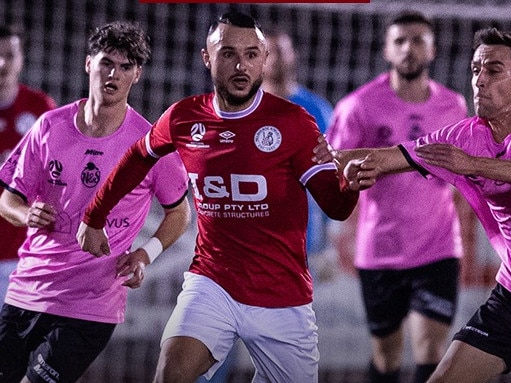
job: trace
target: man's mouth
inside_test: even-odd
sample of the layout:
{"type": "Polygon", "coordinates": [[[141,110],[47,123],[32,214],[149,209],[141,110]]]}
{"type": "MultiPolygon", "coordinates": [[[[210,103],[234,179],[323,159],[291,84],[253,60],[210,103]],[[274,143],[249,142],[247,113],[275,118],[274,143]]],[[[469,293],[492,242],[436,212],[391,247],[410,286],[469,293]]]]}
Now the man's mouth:
{"type": "Polygon", "coordinates": [[[236,85],[240,87],[246,86],[249,82],[249,78],[245,76],[234,76],[231,81],[236,85]]]}
{"type": "Polygon", "coordinates": [[[112,83],[106,83],[104,86],[105,90],[114,91],[118,89],[117,86],[112,83]]]}

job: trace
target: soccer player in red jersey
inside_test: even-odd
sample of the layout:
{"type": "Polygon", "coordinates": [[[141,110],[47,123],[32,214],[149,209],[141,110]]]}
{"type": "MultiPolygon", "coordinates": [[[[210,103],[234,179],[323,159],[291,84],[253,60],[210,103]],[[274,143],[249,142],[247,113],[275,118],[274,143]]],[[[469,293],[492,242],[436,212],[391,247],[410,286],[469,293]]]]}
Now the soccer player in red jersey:
{"type": "Polygon", "coordinates": [[[211,25],[202,54],[204,64],[211,71],[214,87],[213,93],[190,97],[169,106],[147,135],[130,148],[86,210],[77,238],[83,249],[99,257],[109,248],[102,230],[109,212],[119,199],[138,183],[160,157],[177,150],[183,160],[191,181],[198,218],[198,233],[194,257],[173,312],[164,331],[155,382],[192,382],[202,374],[209,379],[220,366],[239,337],[246,345],[255,366],[254,382],[309,383],[318,381],[318,338],[314,312],[312,308],[313,288],[306,257],[307,189],[331,219],[344,220],[350,215],[358,199],[358,193],[347,190],[333,163],[319,165],[311,160],[320,133],[315,120],[302,107],[265,92],[260,88],[268,50],[264,35],[256,21],[248,15],[228,12],[211,25]]]}

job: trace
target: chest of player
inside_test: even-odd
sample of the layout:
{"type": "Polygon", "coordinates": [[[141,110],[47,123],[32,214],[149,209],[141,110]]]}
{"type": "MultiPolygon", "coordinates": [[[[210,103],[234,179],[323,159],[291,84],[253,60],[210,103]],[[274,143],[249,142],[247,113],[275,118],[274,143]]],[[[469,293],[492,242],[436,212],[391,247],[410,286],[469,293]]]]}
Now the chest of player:
{"type": "Polygon", "coordinates": [[[201,122],[180,125],[174,130],[173,141],[181,157],[189,175],[196,198],[201,201],[210,198],[214,201],[228,200],[236,203],[253,202],[268,202],[274,199],[280,199],[282,193],[299,187],[298,178],[293,172],[292,161],[294,151],[292,139],[278,124],[271,125],[262,123],[242,124],[231,121],[221,123],[209,122],[201,122]]]}
{"type": "Polygon", "coordinates": [[[47,188],[63,188],[78,193],[94,193],[102,184],[127,150],[134,138],[130,141],[99,139],[88,139],[76,140],[72,143],[66,140],[66,135],[60,135],[59,137],[53,136],[41,145],[42,170],[45,175],[43,179],[47,188]]]}
{"type": "Polygon", "coordinates": [[[179,125],[175,130],[173,141],[179,152],[187,170],[205,174],[225,174],[235,172],[245,174],[267,174],[280,171],[288,166],[293,153],[291,138],[285,129],[277,124],[267,125],[264,121],[248,124],[237,121],[224,120],[220,123],[212,121],[208,122],[198,122],[179,125]]]}

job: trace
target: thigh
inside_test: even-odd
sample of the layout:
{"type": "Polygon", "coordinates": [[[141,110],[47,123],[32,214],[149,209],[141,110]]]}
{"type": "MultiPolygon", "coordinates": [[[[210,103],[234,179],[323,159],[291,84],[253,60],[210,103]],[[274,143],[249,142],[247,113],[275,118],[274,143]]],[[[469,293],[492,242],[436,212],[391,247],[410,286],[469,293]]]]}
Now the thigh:
{"type": "Polygon", "coordinates": [[[40,319],[40,326],[46,329],[44,340],[31,354],[29,359],[27,375],[32,383],[41,383],[51,381],[62,383],[73,383],[79,378],[102,351],[110,339],[115,328],[115,324],[102,323],[44,314],[40,319]]]}
{"type": "Polygon", "coordinates": [[[159,370],[164,370],[167,363],[186,365],[188,369],[198,369],[202,375],[202,366],[208,363],[209,367],[204,376],[209,379],[220,368],[238,338],[236,325],[237,321],[234,313],[238,310],[238,304],[217,284],[209,278],[191,273],[185,273],[185,280],[183,284],[183,289],[178,296],[177,303],[164,329],[161,342],[162,346],[159,370]],[[207,353],[201,352],[207,349],[207,353]]]}
{"type": "Polygon", "coordinates": [[[396,332],[400,327],[403,320],[408,313],[411,290],[406,277],[407,270],[370,270],[358,269],[363,299],[369,330],[374,337],[385,337],[396,332]]]}
{"type": "MultiPolygon", "coordinates": [[[[463,328],[459,332],[454,335],[454,339],[460,341],[484,352],[498,357],[504,361],[505,365],[505,373],[511,372],[511,293],[498,283],[492,291],[488,299],[476,312],[463,328]]],[[[497,371],[498,374],[503,371],[497,371]]]]}
{"type": "Polygon", "coordinates": [[[318,363],[319,359],[317,325],[315,315],[311,304],[302,306],[285,308],[265,308],[249,306],[245,306],[244,313],[244,322],[240,330],[240,335],[248,350],[256,369],[256,373],[253,382],[294,383],[313,383],[318,381],[318,363]]]}
{"type": "Polygon", "coordinates": [[[475,383],[486,382],[498,375],[503,370],[505,365],[502,359],[494,355],[492,355],[463,342],[454,340],[451,344],[438,366],[428,381],[428,383],[457,383],[461,382],[466,383],[475,383]]]}

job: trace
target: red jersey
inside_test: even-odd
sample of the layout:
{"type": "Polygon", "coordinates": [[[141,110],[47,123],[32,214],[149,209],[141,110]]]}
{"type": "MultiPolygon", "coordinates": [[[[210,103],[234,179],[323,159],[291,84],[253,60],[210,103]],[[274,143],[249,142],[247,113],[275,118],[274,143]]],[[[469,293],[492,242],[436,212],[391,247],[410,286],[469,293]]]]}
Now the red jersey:
{"type": "MultiPolygon", "coordinates": [[[[0,164],[3,163],[11,151],[30,128],[39,116],[46,111],[56,107],[56,103],[52,98],[42,91],[30,88],[20,83],[18,94],[13,103],[9,105],[0,105],[0,164]]],[[[2,250],[0,253],[0,260],[5,259],[14,259],[18,257],[17,252],[24,240],[26,235],[26,227],[16,227],[6,221],[0,217],[0,238],[7,239],[2,242],[2,250]]],[[[2,189],[0,186],[0,193],[2,189]]]]}
{"type": "MultiPolygon", "coordinates": [[[[311,159],[320,133],[314,119],[301,107],[281,98],[259,91],[250,107],[240,112],[222,112],[215,105],[213,94],[190,97],[174,104],[160,117],[144,140],[139,141],[139,153],[159,157],[177,149],[191,180],[198,219],[198,233],[195,254],[190,271],[210,278],[219,284],[237,301],[245,304],[266,307],[282,307],[303,305],[312,302],[312,280],[307,265],[305,243],[308,207],[305,185],[309,187],[313,179],[321,180],[321,193],[316,185],[311,192],[333,196],[331,203],[334,218],[345,219],[351,212],[359,196],[351,192],[341,192],[333,164],[316,165],[311,159]]],[[[129,156],[120,181],[113,187],[107,183],[106,189],[125,188],[126,178],[131,177],[141,160],[130,162],[135,156],[129,156]]],[[[104,202],[101,196],[94,201],[93,215],[86,213],[85,222],[99,224],[93,217],[99,211],[109,211],[100,207],[104,202]]]]}

